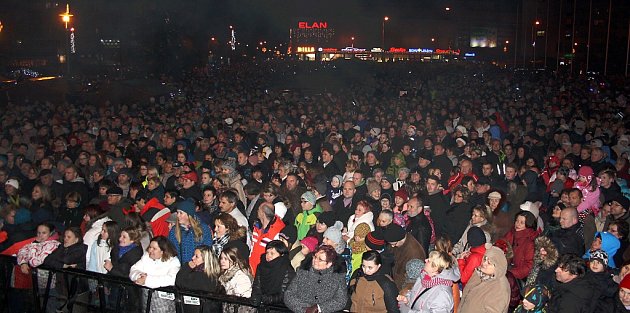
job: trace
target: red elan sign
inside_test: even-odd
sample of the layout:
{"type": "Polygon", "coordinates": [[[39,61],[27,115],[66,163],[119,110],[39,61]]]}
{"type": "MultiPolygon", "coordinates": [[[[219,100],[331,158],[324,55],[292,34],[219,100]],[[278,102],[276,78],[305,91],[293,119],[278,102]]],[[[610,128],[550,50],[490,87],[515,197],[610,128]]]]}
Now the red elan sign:
{"type": "Polygon", "coordinates": [[[328,26],[327,22],[298,22],[298,28],[303,29],[326,29],[328,26]]]}

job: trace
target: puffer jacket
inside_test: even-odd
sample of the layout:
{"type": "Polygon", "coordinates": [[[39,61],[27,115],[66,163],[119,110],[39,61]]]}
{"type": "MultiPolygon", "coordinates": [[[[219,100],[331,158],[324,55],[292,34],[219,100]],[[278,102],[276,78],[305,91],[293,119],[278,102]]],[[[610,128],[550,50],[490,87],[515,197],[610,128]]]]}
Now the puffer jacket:
{"type": "Polygon", "coordinates": [[[265,304],[282,304],[283,300],[284,294],[289,284],[295,275],[294,269],[292,267],[288,255],[281,256],[269,262],[266,260],[265,255],[263,255],[253,282],[251,299],[256,304],[264,303],[265,304]]]}
{"type": "MultiPolygon", "coordinates": [[[[446,284],[440,284],[430,288],[426,291],[422,284],[422,278],[419,278],[416,282],[411,290],[407,294],[408,303],[400,303],[400,308],[401,312],[418,313],[449,313],[454,311],[454,304],[452,282],[450,285],[446,284]]],[[[448,269],[445,269],[436,276],[438,278],[454,282],[460,279],[459,272],[455,266],[448,269]]]]}
{"type": "Polygon", "coordinates": [[[475,270],[481,263],[486,250],[485,245],[480,246],[471,248],[470,250],[471,254],[467,257],[463,259],[459,259],[457,260],[459,268],[461,269],[461,282],[465,285],[469,280],[474,273],[475,270]]]}

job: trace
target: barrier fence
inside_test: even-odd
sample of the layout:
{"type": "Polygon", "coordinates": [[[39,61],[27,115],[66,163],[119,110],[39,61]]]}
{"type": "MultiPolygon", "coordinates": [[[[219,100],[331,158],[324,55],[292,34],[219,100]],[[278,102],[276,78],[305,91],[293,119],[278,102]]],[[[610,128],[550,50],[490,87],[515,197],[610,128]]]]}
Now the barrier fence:
{"type": "MultiPolygon", "coordinates": [[[[202,293],[179,289],[173,286],[153,289],[138,285],[124,278],[72,268],[58,269],[42,266],[31,270],[32,286],[30,290],[32,304],[36,313],[51,312],[51,308],[47,308],[51,299],[58,297],[64,298],[66,312],[144,312],[149,313],[153,303],[163,300],[174,302],[175,313],[193,312],[211,312],[210,307],[219,307],[224,312],[291,312],[285,306],[261,304],[257,305],[247,298],[216,294],[202,293]],[[53,280],[62,285],[52,289],[53,280]],[[37,275],[43,270],[49,271],[49,275],[37,275]],[[62,294],[57,294],[58,289],[64,290],[62,294]],[[45,280],[45,287],[40,286],[45,280]]],[[[12,272],[16,264],[16,257],[0,255],[0,303],[10,303],[10,297],[16,296],[16,289],[11,286],[12,272]]],[[[13,308],[6,305],[0,307],[0,312],[14,312],[13,308]]],[[[24,302],[29,299],[19,299],[24,302]]]]}

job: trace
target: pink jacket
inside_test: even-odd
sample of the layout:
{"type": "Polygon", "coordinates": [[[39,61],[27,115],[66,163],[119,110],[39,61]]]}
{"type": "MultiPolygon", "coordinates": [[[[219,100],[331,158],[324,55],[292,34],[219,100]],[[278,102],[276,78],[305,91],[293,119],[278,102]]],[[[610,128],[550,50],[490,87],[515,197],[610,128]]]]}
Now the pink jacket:
{"type": "Polygon", "coordinates": [[[43,263],[45,258],[55,250],[56,250],[60,243],[57,235],[53,235],[45,241],[40,243],[35,241],[31,243],[26,245],[19,250],[17,256],[17,263],[22,264],[26,263],[32,267],[37,267],[43,263]]]}

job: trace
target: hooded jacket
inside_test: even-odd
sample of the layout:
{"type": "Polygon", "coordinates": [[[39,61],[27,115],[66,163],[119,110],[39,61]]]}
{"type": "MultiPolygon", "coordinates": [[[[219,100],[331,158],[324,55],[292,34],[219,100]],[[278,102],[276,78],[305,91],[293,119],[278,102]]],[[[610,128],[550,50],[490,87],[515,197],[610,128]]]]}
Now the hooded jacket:
{"type": "MultiPolygon", "coordinates": [[[[425,289],[422,285],[422,278],[419,278],[414,285],[412,289],[408,292],[406,296],[408,300],[408,304],[400,303],[401,312],[418,313],[426,312],[443,313],[448,313],[453,312],[454,306],[453,293],[452,286],[440,284],[430,288],[425,293],[425,289]]],[[[460,276],[456,266],[444,270],[435,277],[455,282],[459,280],[460,276]]]]}
{"type": "Polygon", "coordinates": [[[464,289],[459,307],[458,312],[466,313],[473,312],[477,313],[486,312],[508,312],[510,296],[510,288],[509,283],[506,277],[507,267],[507,260],[504,254],[499,248],[486,244],[486,251],[485,255],[495,267],[495,274],[491,277],[483,277],[479,271],[475,272],[464,289]]]}
{"type": "Polygon", "coordinates": [[[555,273],[554,273],[559,256],[558,251],[549,238],[545,236],[541,236],[535,239],[535,246],[533,266],[526,280],[526,287],[531,287],[537,284],[548,286],[551,286],[555,281],[555,273]],[[539,252],[542,248],[547,252],[544,256],[539,252]]]}
{"type": "Polygon", "coordinates": [[[511,244],[513,248],[514,255],[511,262],[509,271],[518,279],[525,279],[532,269],[534,256],[534,239],[538,236],[538,232],[534,229],[527,228],[517,232],[514,228],[505,235],[502,239],[511,244]]]}
{"type": "Polygon", "coordinates": [[[396,298],[398,294],[398,290],[390,277],[379,270],[372,275],[365,275],[361,272],[362,276],[351,280],[350,286],[354,288],[354,292],[351,296],[351,312],[399,312],[399,310],[396,298]]]}
{"type": "MultiPolygon", "coordinates": [[[[617,252],[620,246],[619,240],[613,235],[607,232],[597,232],[595,236],[597,236],[597,234],[601,235],[602,242],[601,245],[601,249],[607,253],[608,257],[608,267],[613,268],[617,268],[613,257],[617,252]]],[[[590,258],[591,253],[590,248],[583,256],[582,258],[586,259],[590,258]]]]}

